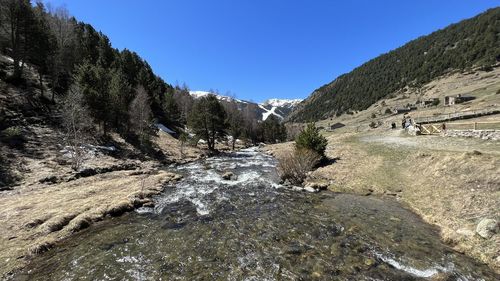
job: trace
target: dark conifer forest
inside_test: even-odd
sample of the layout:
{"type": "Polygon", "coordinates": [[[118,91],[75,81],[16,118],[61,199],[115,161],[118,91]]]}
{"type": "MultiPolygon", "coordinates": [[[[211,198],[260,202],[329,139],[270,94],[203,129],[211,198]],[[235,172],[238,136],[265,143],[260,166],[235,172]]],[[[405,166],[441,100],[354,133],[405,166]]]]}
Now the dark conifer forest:
{"type": "MultiPolygon", "coordinates": [[[[63,7],[46,7],[40,0],[35,3],[29,0],[0,0],[0,53],[12,59],[12,67],[4,65],[0,69],[0,78],[13,86],[26,88],[29,83],[28,75],[37,74],[37,85],[29,85],[31,89],[36,88],[31,94],[50,101],[52,109],[65,111],[63,107],[71,104],[63,101],[81,102],[89,118],[98,130],[92,133],[105,135],[112,130],[137,143],[146,144],[155,123],[160,123],[179,132],[184,131],[190,119],[196,120],[203,117],[193,116],[205,111],[192,111],[193,106],[202,107],[206,100],[196,100],[190,95],[187,85],[173,86],[154,73],[149,63],[133,51],[127,49],[119,50],[113,47],[109,38],[91,25],[77,20],[63,7]],[[69,99],[68,92],[73,92],[69,99]]],[[[235,109],[236,105],[227,104],[221,109],[227,111],[218,125],[217,136],[231,135],[235,137],[243,137],[255,143],[264,141],[269,142],[286,139],[286,131],[277,119],[265,123],[257,122],[252,114],[244,114],[235,109]],[[278,136],[268,132],[266,128],[273,128],[280,125],[281,130],[278,136]],[[269,127],[269,123],[277,124],[269,127]]],[[[199,132],[198,128],[192,129],[199,132]]]]}
{"type": "MultiPolygon", "coordinates": [[[[458,70],[465,70],[476,67],[480,67],[486,70],[500,61],[500,8],[494,8],[476,16],[414,40],[399,48],[371,60],[360,66],[349,73],[342,75],[333,81],[315,90],[309,98],[302,102],[289,117],[289,121],[315,121],[351,111],[364,110],[377,101],[407,86],[412,87],[419,87],[432,80],[451,71],[458,70]]],[[[369,41],[365,47],[369,49],[369,41]]]]}

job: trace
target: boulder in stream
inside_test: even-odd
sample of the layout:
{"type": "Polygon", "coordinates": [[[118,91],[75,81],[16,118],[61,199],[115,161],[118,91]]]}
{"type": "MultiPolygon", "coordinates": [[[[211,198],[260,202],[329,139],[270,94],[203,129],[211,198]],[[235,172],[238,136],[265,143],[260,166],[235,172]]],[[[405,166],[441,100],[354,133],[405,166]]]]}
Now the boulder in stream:
{"type": "Polygon", "coordinates": [[[233,174],[235,173],[229,172],[225,172],[222,176],[223,179],[226,180],[235,180],[236,178],[237,177],[233,174]]]}
{"type": "Polygon", "coordinates": [[[328,187],[328,183],[324,182],[308,182],[307,184],[306,182],[305,188],[311,188],[315,190],[326,190],[328,187]]]}

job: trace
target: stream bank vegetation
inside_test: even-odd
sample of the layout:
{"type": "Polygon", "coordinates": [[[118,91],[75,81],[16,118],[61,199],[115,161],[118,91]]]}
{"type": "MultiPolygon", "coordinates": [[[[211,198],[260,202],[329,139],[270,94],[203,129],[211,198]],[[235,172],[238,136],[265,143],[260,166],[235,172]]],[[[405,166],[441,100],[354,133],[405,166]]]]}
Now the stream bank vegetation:
{"type": "Polygon", "coordinates": [[[314,123],[310,123],[296,136],[294,150],[278,156],[278,172],[281,179],[285,184],[298,185],[302,185],[308,174],[310,172],[326,159],[325,152],[327,144],[326,138],[320,134],[319,130],[314,123]]]}
{"type": "MultiPolygon", "coordinates": [[[[327,189],[334,192],[376,197],[400,202],[422,217],[427,222],[439,227],[442,240],[455,250],[473,257],[500,272],[500,261],[498,257],[500,237],[498,226],[500,168],[499,141],[487,141],[470,138],[453,138],[434,136],[409,137],[401,134],[400,130],[381,129],[377,132],[370,131],[356,132],[357,122],[355,127],[347,123],[348,130],[337,132],[322,132],[329,142],[324,154],[330,159],[336,159],[333,163],[321,166],[309,172],[303,182],[303,186],[326,185],[327,189]],[[489,229],[482,229],[482,224],[490,223],[489,229]]],[[[294,142],[265,146],[265,150],[279,159],[293,154],[296,149],[294,142]]],[[[366,117],[365,124],[371,120],[366,117]]]]}

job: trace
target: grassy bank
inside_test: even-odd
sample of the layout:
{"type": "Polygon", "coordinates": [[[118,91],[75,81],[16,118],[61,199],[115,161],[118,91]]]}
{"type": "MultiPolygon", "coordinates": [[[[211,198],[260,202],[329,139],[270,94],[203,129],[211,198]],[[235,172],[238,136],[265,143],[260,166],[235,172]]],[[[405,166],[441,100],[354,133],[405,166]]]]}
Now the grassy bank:
{"type": "Polygon", "coordinates": [[[144,205],[152,205],[151,197],[161,192],[168,182],[174,182],[181,177],[170,172],[138,169],[133,171],[117,171],[48,186],[44,184],[33,185],[7,193],[3,193],[0,202],[0,219],[2,226],[0,233],[0,277],[24,265],[25,265],[31,256],[39,254],[52,248],[57,242],[90,225],[103,219],[107,216],[116,216],[144,205]]]}
{"type": "MultiPolygon", "coordinates": [[[[475,232],[476,225],[483,218],[500,219],[500,143],[473,139],[455,139],[432,136],[407,137],[395,132],[389,132],[332,134],[328,136],[329,144],[326,152],[330,159],[335,159],[333,164],[317,169],[309,176],[308,181],[327,182],[331,191],[363,195],[386,196],[394,198],[410,208],[420,215],[428,222],[440,227],[443,240],[456,250],[467,254],[489,265],[498,272],[500,271],[500,235],[496,234],[490,239],[481,238],[475,232]]],[[[291,142],[266,148],[273,154],[279,154],[294,147],[291,142]]]]}

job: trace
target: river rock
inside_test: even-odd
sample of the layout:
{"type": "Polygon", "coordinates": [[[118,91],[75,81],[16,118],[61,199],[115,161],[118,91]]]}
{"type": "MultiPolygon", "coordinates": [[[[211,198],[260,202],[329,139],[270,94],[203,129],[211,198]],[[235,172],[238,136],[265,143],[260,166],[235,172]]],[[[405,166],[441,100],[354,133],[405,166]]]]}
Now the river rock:
{"type": "Polygon", "coordinates": [[[438,273],[433,275],[430,280],[433,281],[449,281],[456,280],[454,276],[450,273],[444,272],[440,272],[438,273]]]}
{"type": "Polygon", "coordinates": [[[308,182],[307,184],[306,182],[305,188],[310,188],[316,190],[326,190],[328,187],[328,183],[322,182],[308,182]]]}
{"type": "Polygon", "coordinates": [[[235,177],[234,173],[230,172],[227,172],[223,174],[222,177],[225,180],[234,180],[236,179],[236,175],[235,177]]]}
{"type": "Polygon", "coordinates": [[[470,237],[474,236],[475,232],[473,230],[465,228],[461,228],[457,230],[456,233],[464,236],[470,237]]]}
{"type": "Polygon", "coordinates": [[[497,220],[491,219],[486,218],[481,220],[478,224],[476,228],[476,233],[482,237],[486,239],[487,239],[491,238],[494,234],[498,232],[499,228],[499,224],[497,220]]]}
{"type": "Polygon", "coordinates": [[[152,201],[150,201],[145,203],[144,202],[143,207],[151,208],[155,207],[155,203],[152,201]]]}
{"type": "Polygon", "coordinates": [[[365,267],[368,268],[375,266],[376,266],[377,263],[375,259],[371,258],[366,258],[364,261],[365,267]]]}
{"type": "Polygon", "coordinates": [[[39,183],[45,183],[54,184],[59,182],[60,180],[57,176],[53,175],[52,176],[48,176],[39,180],[39,183]]]}
{"type": "Polygon", "coordinates": [[[287,254],[294,255],[300,255],[307,251],[308,250],[308,246],[303,245],[297,242],[292,242],[288,247],[286,251],[287,254]]]}
{"type": "Polygon", "coordinates": [[[316,271],[311,274],[312,278],[313,278],[317,279],[322,277],[321,273],[320,273],[316,271]]]}

